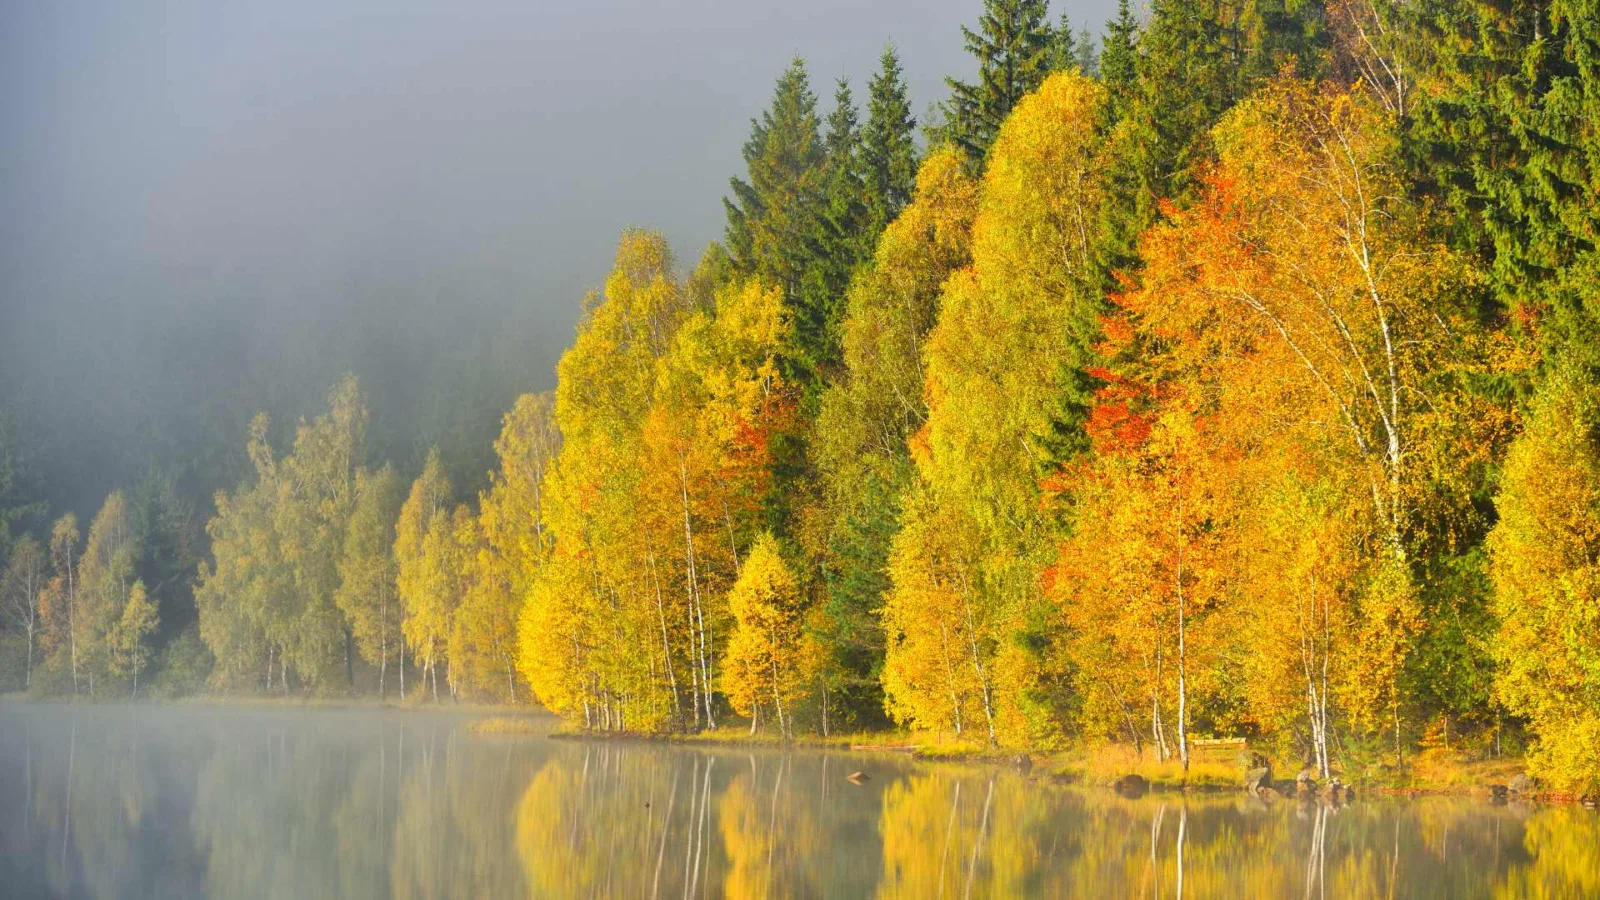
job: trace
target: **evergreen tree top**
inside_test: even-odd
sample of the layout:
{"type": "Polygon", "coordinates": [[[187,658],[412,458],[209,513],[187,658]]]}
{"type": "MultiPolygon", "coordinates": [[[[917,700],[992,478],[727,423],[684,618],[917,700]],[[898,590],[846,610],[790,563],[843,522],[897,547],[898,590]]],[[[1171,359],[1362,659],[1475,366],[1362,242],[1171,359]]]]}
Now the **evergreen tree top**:
{"type": "Polygon", "coordinates": [[[979,60],[979,74],[975,84],[946,78],[952,93],[949,103],[950,135],[975,161],[984,158],[1002,122],[1018,102],[1041,83],[1052,65],[1053,31],[1046,17],[1048,4],[1043,0],[986,0],[977,31],[963,26],[966,50],[979,60]]]}

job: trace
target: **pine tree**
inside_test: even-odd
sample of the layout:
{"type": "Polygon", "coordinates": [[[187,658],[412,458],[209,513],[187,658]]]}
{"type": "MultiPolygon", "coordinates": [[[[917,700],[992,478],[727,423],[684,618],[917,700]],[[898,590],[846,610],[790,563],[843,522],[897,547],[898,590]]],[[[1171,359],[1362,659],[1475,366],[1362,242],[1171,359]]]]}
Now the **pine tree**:
{"type": "Polygon", "coordinates": [[[799,301],[795,307],[796,362],[801,362],[812,375],[804,380],[812,387],[821,382],[815,375],[838,365],[841,353],[839,328],[844,308],[844,295],[854,270],[868,253],[873,232],[869,229],[866,189],[860,169],[860,136],[857,126],[857,113],[847,81],[841,78],[836,87],[834,111],[828,116],[825,143],[823,207],[819,208],[810,242],[813,257],[803,272],[799,301]]]}
{"type": "Polygon", "coordinates": [[[1046,18],[1048,4],[1043,0],[985,0],[984,14],[980,15],[978,32],[963,26],[966,50],[979,60],[978,81],[969,84],[952,78],[946,78],[952,93],[948,105],[950,137],[977,163],[982,163],[1003,121],[1022,98],[1039,86],[1052,65],[1052,29],[1046,18]]]}
{"type": "Polygon", "coordinates": [[[1075,67],[1085,75],[1096,74],[1097,60],[1094,38],[1087,28],[1075,31],[1067,14],[1063,12],[1051,34],[1051,71],[1061,71],[1075,67]]]}
{"type": "Polygon", "coordinates": [[[912,116],[907,90],[896,51],[891,44],[880,57],[880,70],[869,83],[868,117],[861,131],[861,167],[866,189],[873,241],[910,201],[914,190],[918,163],[914,134],[916,121],[912,116]]]}
{"type": "Polygon", "coordinates": [[[822,205],[823,171],[827,154],[805,63],[797,56],[778,79],[771,106],[759,120],[753,120],[751,134],[743,149],[748,179],[732,178],[733,197],[724,201],[727,214],[726,244],[741,274],[757,276],[781,287],[791,304],[798,298],[802,276],[811,256],[807,243],[822,205]]]}
{"type": "Polygon", "coordinates": [[[1129,0],[1118,0],[1117,17],[1107,22],[1098,62],[1098,75],[1108,91],[1110,118],[1114,121],[1121,119],[1125,114],[1137,85],[1139,24],[1132,11],[1129,0]]]}
{"type": "Polygon", "coordinates": [[[1592,0],[1492,3],[1475,0],[1450,0],[1425,7],[1418,22],[1390,13],[1391,23],[1421,46],[1403,46],[1397,51],[1423,62],[1404,127],[1414,163],[1412,173],[1425,191],[1439,196],[1457,212],[1455,242],[1487,259],[1491,287],[1503,307],[1554,307],[1549,334],[1569,350],[1593,347],[1599,330],[1585,298],[1594,296],[1600,281],[1600,208],[1593,202],[1600,185],[1600,73],[1600,17],[1592,0]]]}

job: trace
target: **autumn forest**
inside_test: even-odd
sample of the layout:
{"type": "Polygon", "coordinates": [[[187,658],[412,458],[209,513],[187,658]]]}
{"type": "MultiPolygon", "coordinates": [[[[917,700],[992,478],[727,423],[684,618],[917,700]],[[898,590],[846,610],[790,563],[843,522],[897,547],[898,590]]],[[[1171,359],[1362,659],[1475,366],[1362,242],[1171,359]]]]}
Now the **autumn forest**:
{"type": "Polygon", "coordinates": [[[603,286],[589,294],[551,392],[524,395],[505,413],[486,489],[458,485],[438,448],[410,472],[374,452],[363,384],[347,376],[285,436],[264,413],[237,435],[249,472],[211,500],[191,541],[172,523],[181,504],[160,489],[114,491],[89,522],[45,510],[13,490],[9,453],[29,436],[0,429],[0,651],[8,690],[100,700],[202,692],[542,705],[581,729],[681,734],[733,727],[785,738],[898,728],[980,748],[1052,749],[1117,743],[1187,768],[1195,740],[1240,737],[1327,775],[1366,759],[1397,766],[1426,746],[1527,757],[1530,772],[1558,791],[1600,790],[1600,96],[1600,14],[1591,0],[1491,3],[1484,0],[1155,0],[1141,16],[1127,3],[1095,34],[1051,17],[1043,0],[984,0],[964,38],[978,75],[915,115],[895,46],[862,84],[813,85],[802,58],[783,67],[725,198],[726,235],[694,257],[679,256],[656,231],[625,230],[603,286]]]}

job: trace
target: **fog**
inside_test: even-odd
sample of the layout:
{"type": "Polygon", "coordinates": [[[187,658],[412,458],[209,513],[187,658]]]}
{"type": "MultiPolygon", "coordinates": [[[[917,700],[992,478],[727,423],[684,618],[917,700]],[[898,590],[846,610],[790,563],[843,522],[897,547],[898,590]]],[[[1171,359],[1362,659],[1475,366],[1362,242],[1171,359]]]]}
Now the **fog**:
{"type": "MultiPolygon", "coordinates": [[[[109,489],[158,472],[200,498],[242,476],[244,424],[257,408],[273,412],[280,443],[343,371],[355,371],[370,395],[374,452],[412,470],[430,444],[440,442],[458,479],[481,482],[500,413],[518,393],[550,387],[585,289],[602,281],[619,230],[632,224],[663,230],[688,265],[722,230],[727,179],[740,171],[739,147],[791,55],[805,55],[825,108],[836,77],[849,76],[859,97],[886,41],[898,45],[917,111],[945,97],[944,76],[974,71],[959,32],[982,8],[977,0],[785,3],[761,2],[350,2],[145,3],[63,0],[47,3],[5,2],[0,23],[0,398],[33,449],[33,471],[52,507],[90,513],[109,489]]],[[[1111,12],[1108,0],[1097,0],[1073,18],[1099,23],[1111,12]]]]}

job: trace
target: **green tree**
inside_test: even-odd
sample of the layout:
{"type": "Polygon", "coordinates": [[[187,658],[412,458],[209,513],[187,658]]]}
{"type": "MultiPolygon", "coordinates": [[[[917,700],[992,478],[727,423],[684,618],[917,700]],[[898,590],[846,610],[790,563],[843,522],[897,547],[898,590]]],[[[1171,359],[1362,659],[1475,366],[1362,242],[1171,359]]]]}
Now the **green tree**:
{"type": "Polygon", "coordinates": [[[966,49],[978,62],[978,78],[973,84],[946,78],[952,93],[947,105],[949,134],[976,164],[982,162],[1005,119],[1022,98],[1037,88],[1052,68],[1052,30],[1047,19],[1047,0],[985,0],[977,31],[962,26],[966,49]]]}
{"type": "Polygon", "coordinates": [[[1600,213],[1592,199],[1600,188],[1600,137],[1593,125],[1600,117],[1600,17],[1591,0],[1518,0],[1502,3],[1479,0],[1442,0],[1417,7],[1394,3],[1375,3],[1373,29],[1396,34],[1381,61],[1410,75],[1417,85],[1400,94],[1416,189],[1435,195],[1456,213],[1454,235],[1457,245],[1477,252],[1487,261],[1490,285],[1502,307],[1553,311],[1547,331],[1570,353],[1594,347],[1597,330],[1588,300],[1600,283],[1600,213]]]}
{"type": "Polygon", "coordinates": [[[1139,24],[1133,13],[1129,0],[1118,0],[1116,17],[1106,23],[1097,66],[1097,73],[1108,92],[1108,115],[1111,121],[1117,121],[1124,117],[1137,85],[1139,24]]]}
{"type": "MultiPolygon", "coordinates": [[[[837,86],[834,109],[827,119],[824,168],[826,181],[813,235],[809,239],[813,252],[802,277],[799,301],[795,308],[794,324],[797,349],[807,368],[822,374],[836,367],[840,353],[839,329],[844,307],[844,295],[853,272],[870,249],[869,207],[861,164],[861,137],[857,127],[857,113],[847,81],[841,79],[837,86]]],[[[808,382],[814,386],[821,381],[812,377],[808,382]]]]}
{"type": "Polygon", "coordinates": [[[807,244],[823,202],[825,148],[816,106],[804,60],[795,58],[777,81],[771,106],[755,121],[742,152],[748,179],[731,179],[732,198],[723,200],[727,215],[726,246],[741,274],[755,275],[781,287],[790,304],[798,301],[802,278],[812,255],[807,244]]]}
{"type": "Polygon", "coordinates": [[[19,522],[25,522],[36,515],[43,516],[44,504],[34,498],[37,487],[32,478],[17,418],[8,410],[0,409],[0,559],[9,554],[14,537],[13,530],[19,522]]]}
{"type": "Polygon", "coordinates": [[[901,495],[914,475],[906,442],[926,420],[924,346],[938,316],[940,291],[949,274],[970,262],[971,227],[977,204],[978,183],[966,171],[960,151],[947,147],[933,152],[920,167],[913,200],[879,237],[874,258],[860,271],[849,289],[843,335],[845,371],[821,396],[810,445],[819,476],[820,497],[811,522],[799,530],[813,564],[819,567],[826,592],[820,632],[829,659],[824,667],[824,699],[841,721],[876,722],[882,717],[881,668],[886,640],[877,613],[889,584],[886,572],[890,544],[898,527],[901,495]]]}
{"type": "Polygon", "coordinates": [[[916,120],[912,117],[908,93],[896,50],[891,44],[881,53],[879,70],[870,81],[866,121],[861,130],[861,166],[866,190],[872,239],[894,220],[911,200],[915,187],[918,158],[915,143],[916,120]]]}
{"type": "Polygon", "coordinates": [[[1061,12],[1057,26],[1052,30],[1051,57],[1051,71],[1059,71],[1076,68],[1083,74],[1092,76],[1096,74],[1098,61],[1094,38],[1087,28],[1075,31],[1067,12],[1061,12]]]}

